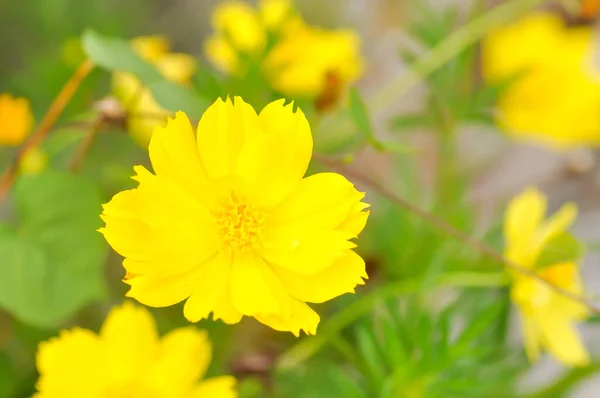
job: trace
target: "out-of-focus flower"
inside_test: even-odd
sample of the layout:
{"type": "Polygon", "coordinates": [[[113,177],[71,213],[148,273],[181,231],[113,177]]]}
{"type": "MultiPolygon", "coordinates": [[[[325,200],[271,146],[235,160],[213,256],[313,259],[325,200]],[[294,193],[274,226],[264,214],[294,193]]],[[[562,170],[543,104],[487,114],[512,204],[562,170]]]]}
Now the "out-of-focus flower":
{"type": "Polygon", "coordinates": [[[4,93],[0,95],[0,145],[11,146],[16,146],[22,144],[25,139],[32,129],[34,122],[34,118],[28,100],[24,98],[16,98],[7,93],[4,93]]]}
{"type": "Polygon", "coordinates": [[[36,147],[27,150],[21,159],[18,168],[20,173],[25,174],[36,174],[44,170],[47,166],[48,160],[46,153],[40,149],[36,147]]]}
{"type": "Polygon", "coordinates": [[[105,206],[102,217],[106,225],[101,231],[112,247],[125,258],[123,265],[127,272],[125,280],[132,288],[127,295],[147,305],[158,307],[169,306],[185,300],[184,315],[193,323],[210,315],[232,325],[246,314],[277,330],[315,334],[320,317],[305,303],[321,303],[352,291],[367,278],[364,260],[352,250],[356,245],[351,242],[364,228],[368,215],[363,197],[347,179],[337,173],[319,173],[303,179],[312,154],[312,139],[309,125],[303,113],[280,100],[267,105],[258,116],[252,107],[236,96],[235,101],[218,99],[202,116],[195,136],[186,114],[179,112],[165,127],[156,129],[149,148],[155,175],[141,166],[135,166],[139,188],[119,193],[105,206]]]}
{"type": "Polygon", "coordinates": [[[151,314],[145,308],[126,303],[121,307],[113,308],[106,319],[99,335],[89,330],[78,328],[62,331],[59,336],[48,341],[40,343],[37,356],[37,366],[40,376],[34,398],[111,398],[120,397],[143,398],[236,398],[235,388],[236,380],[231,376],[223,376],[201,381],[211,361],[211,345],[206,333],[192,327],[176,329],[159,338],[155,322],[151,314]]]}
{"type": "MultiPolygon", "coordinates": [[[[155,126],[164,126],[166,119],[170,112],[159,105],[152,96],[151,92],[131,73],[117,72],[113,74],[113,91],[116,98],[120,101],[127,112],[132,115],[127,119],[127,127],[135,141],[143,147],[147,148],[155,126]]],[[[181,53],[171,53],[168,40],[161,36],[149,36],[147,37],[139,37],[132,40],[132,46],[139,56],[154,64],[164,77],[173,82],[181,84],[188,84],[196,68],[196,61],[192,56],[181,53]]]]}
{"type": "Polygon", "coordinates": [[[205,42],[205,52],[208,59],[218,68],[228,74],[243,75],[252,62],[262,62],[261,69],[266,79],[274,89],[289,97],[304,97],[315,99],[321,97],[335,103],[345,87],[353,82],[362,74],[363,64],[360,52],[360,39],[354,31],[345,29],[331,30],[311,26],[306,24],[293,8],[289,0],[262,0],[256,10],[247,3],[239,1],[229,1],[218,6],[213,15],[213,25],[216,33],[205,42]]]}
{"type": "Polygon", "coordinates": [[[511,25],[492,32],[483,42],[483,68],[485,80],[494,84],[511,81],[498,99],[497,124],[516,140],[536,142],[560,150],[576,147],[600,145],[600,77],[592,67],[593,33],[590,27],[567,27],[559,17],[549,13],[535,13],[511,25]]]}
{"type": "Polygon", "coordinates": [[[315,98],[323,94],[333,81],[340,89],[352,83],[362,74],[363,68],[360,50],[360,39],[354,31],[345,29],[329,30],[309,26],[301,22],[297,21],[294,28],[287,32],[285,36],[268,54],[264,63],[265,74],[273,87],[288,96],[295,96],[315,98]]]}
{"type": "MultiPolygon", "coordinates": [[[[513,281],[510,297],[520,310],[526,351],[532,362],[538,358],[542,347],[549,351],[555,358],[567,365],[576,366],[585,365],[590,360],[576,329],[576,321],[585,319],[588,314],[586,307],[582,304],[562,295],[547,285],[527,275],[511,270],[513,281]]],[[[505,220],[505,238],[506,242],[505,255],[508,260],[526,269],[531,270],[544,280],[577,296],[582,297],[583,288],[576,262],[572,261],[556,264],[540,269],[536,269],[536,264],[544,248],[550,240],[565,233],[576,218],[577,208],[572,204],[566,204],[554,215],[544,222],[547,204],[544,195],[532,187],[512,200],[507,209],[505,220]]]]}

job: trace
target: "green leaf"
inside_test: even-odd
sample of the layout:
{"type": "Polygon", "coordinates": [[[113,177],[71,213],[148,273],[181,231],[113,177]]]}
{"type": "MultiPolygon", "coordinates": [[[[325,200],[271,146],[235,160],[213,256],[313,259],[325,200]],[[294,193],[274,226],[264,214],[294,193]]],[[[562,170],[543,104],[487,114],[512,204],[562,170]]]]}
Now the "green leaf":
{"type": "Polygon", "coordinates": [[[123,39],[104,36],[88,28],[82,35],[82,42],[83,48],[87,56],[96,64],[106,69],[113,71],[121,71],[133,73],[143,82],[147,84],[165,79],[157,69],[146,62],[135,52],[129,42],[123,39]]]}
{"type": "Polygon", "coordinates": [[[552,239],[544,246],[541,254],[537,261],[536,268],[541,269],[561,263],[578,260],[584,256],[585,249],[582,243],[570,233],[564,233],[552,239]]]}
{"type": "Polygon", "coordinates": [[[413,130],[413,129],[430,127],[432,123],[431,116],[427,114],[408,114],[398,116],[392,119],[390,125],[393,130],[402,131],[413,130]]]}
{"type": "Polygon", "coordinates": [[[358,90],[354,87],[350,89],[349,98],[349,107],[350,115],[360,133],[373,145],[379,150],[379,144],[375,136],[371,121],[371,119],[365,104],[358,90]]]}
{"type": "Polygon", "coordinates": [[[174,111],[182,111],[186,113],[188,117],[195,119],[199,119],[209,105],[207,101],[203,98],[193,89],[189,87],[185,87],[166,80],[163,80],[153,83],[148,86],[157,102],[165,108],[174,111]]]}
{"type": "Polygon", "coordinates": [[[102,296],[104,289],[101,269],[105,258],[106,246],[101,236],[96,230],[99,226],[100,198],[94,186],[86,179],[55,171],[47,171],[40,174],[21,177],[14,186],[13,198],[21,220],[17,229],[4,225],[0,230],[0,306],[22,321],[40,327],[55,327],[68,318],[83,306],[102,296]]]}

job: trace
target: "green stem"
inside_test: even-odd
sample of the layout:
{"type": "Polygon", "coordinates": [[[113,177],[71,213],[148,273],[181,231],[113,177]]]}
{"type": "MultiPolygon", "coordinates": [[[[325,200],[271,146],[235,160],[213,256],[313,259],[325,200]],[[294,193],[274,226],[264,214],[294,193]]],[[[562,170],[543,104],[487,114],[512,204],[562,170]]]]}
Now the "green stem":
{"type": "MultiPolygon", "coordinates": [[[[304,339],[287,351],[279,358],[278,367],[283,370],[292,368],[301,362],[308,359],[334,338],[343,329],[371,310],[376,303],[380,301],[416,292],[421,287],[418,279],[407,279],[379,287],[364,295],[356,301],[338,312],[327,321],[316,336],[304,339]]],[[[438,281],[438,287],[467,287],[471,288],[482,287],[486,288],[504,286],[509,282],[505,272],[494,273],[456,272],[441,277],[438,281]]]]}
{"type": "Polygon", "coordinates": [[[552,384],[536,392],[523,396],[523,398],[546,398],[559,397],[571,390],[574,386],[583,380],[591,376],[600,370],[600,363],[596,363],[582,368],[574,368],[570,370],[552,384]]]}
{"type": "Polygon", "coordinates": [[[410,70],[402,72],[389,82],[378,92],[369,99],[371,113],[384,111],[409,90],[418,84],[435,71],[453,59],[464,50],[478,41],[485,36],[493,29],[543,2],[543,0],[509,0],[487,13],[458,29],[445,40],[430,51],[424,54],[411,66],[410,70]]]}

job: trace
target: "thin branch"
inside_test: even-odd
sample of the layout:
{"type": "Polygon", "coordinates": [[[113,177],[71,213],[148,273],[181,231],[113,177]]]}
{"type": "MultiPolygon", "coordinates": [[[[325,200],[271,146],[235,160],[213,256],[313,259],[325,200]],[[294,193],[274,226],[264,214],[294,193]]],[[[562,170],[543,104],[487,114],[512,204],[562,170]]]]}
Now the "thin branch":
{"type": "Polygon", "coordinates": [[[23,157],[30,149],[38,146],[45,138],[52,128],[63,111],[86,76],[90,73],[94,66],[91,60],[85,60],[79,67],[63,87],[53,102],[37,129],[19,150],[8,169],[4,173],[0,181],[0,206],[3,203],[15,179],[20,162],[23,157]]]}
{"type": "Polygon", "coordinates": [[[97,136],[106,122],[106,118],[104,114],[100,113],[91,125],[89,132],[83,139],[80,145],[77,149],[75,154],[73,157],[69,166],[70,171],[74,172],[78,172],[80,169],[86,156],[89,152],[97,136]]]}
{"type": "Polygon", "coordinates": [[[586,306],[591,312],[600,314],[600,309],[588,300],[549,282],[538,275],[533,271],[506,259],[503,255],[484,243],[458,229],[444,220],[434,215],[423,210],[407,201],[373,179],[349,168],[343,163],[331,159],[325,156],[318,154],[314,154],[313,157],[328,167],[335,169],[344,174],[353,180],[360,182],[372,189],[395,204],[416,215],[433,225],[447,234],[463,242],[481,253],[515,271],[519,273],[530,277],[547,286],[557,293],[576,302],[580,303],[586,306]]]}

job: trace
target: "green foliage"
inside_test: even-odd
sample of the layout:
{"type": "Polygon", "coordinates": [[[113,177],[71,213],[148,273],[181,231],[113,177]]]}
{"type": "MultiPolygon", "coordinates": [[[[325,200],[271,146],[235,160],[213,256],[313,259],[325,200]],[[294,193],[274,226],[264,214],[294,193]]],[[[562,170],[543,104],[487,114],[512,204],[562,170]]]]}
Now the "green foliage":
{"type": "Polygon", "coordinates": [[[102,297],[104,290],[101,267],[105,259],[106,247],[100,234],[95,231],[100,225],[98,217],[101,201],[95,187],[85,179],[54,171],[48,171],[38,175],[21,177],[14,186],[13,197],[19,215],[18,226],[2,225],[0,232],[0,263],[6,265],[1,268],[0,285],[0,305],[20,320],[41,327],[56,327],[66,320],[83,306],[102,297]]]}
{"type": "Polygon", "coordinates": [[[579,261],[583,256],[585,252],[585,247],[576,237],[569,233],[563,233],[551,239],[546,246],[544,246],[536,264],[536,268],[541,269],[561,263],[573,261],[579,261]]]}

